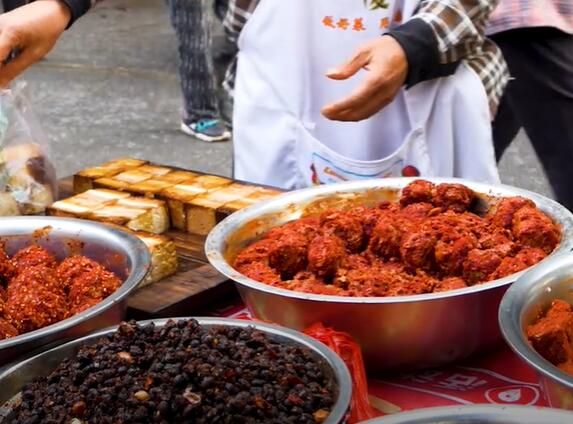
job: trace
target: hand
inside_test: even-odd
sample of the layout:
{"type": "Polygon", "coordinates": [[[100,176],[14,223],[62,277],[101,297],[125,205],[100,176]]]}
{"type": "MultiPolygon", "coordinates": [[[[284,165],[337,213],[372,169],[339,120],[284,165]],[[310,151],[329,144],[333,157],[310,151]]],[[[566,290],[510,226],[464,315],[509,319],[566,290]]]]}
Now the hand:
{"type": "Polygon", "coordinates": [[[362,84],[347,97],[324,107],[321,111],[325,117],[332,120],[347,121],[358,121],[369,118],[391,102],[395,97],[407,78],[408,66],[406,55],[399,43],[392,36],[383,36],[364,44],[349,61],[337,68],[328,72],[327,77],[336,80],[345,80],[356,74],[361,69],[365,69],[367,74],[362,84]]]}
{"type": "Polygon", "coordinates": [[[0,87],[4,87],[24,70],[47,54],[55,44],[57,40],[67,26],[71,18],[70,10],[66,5],[58,0],[37,0],[31,3],[0,15],[0,87]],[[7,60],[14,51],[18,52],[17,56],[7,64],[7,60]]]}

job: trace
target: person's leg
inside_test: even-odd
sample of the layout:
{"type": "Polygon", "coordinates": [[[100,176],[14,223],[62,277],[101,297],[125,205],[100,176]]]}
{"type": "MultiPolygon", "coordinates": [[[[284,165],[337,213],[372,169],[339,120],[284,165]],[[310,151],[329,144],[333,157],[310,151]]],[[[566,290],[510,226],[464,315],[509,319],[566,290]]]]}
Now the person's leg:
{"type": "Polygon", "coordinates": [[[228,133],[219,121],[219,113],[217,92],[212,54],[211,11],[212,0],[169,0],[170,15],[177,39],[180,63],[179,69],[185,112],[184,122],[181,128],[184,132],[209,141],[228,138],[228,133]]]}
{"type": "Polygon", "coordinates": [[[505,92],[502,98],[492,125],[493,136],[496,159],[499,162],[504,152],[515,138],[521,127],[521,124],[517,118],[514,109],[510,100],[513,87],[512,81],[510,82],[507,87],[505,92]]]}
{"type": "Polygon", "coordinates": [[[543,165],[558,201],[573,210],[573,190],[571,184],[573,178],[573,36],[550,28],[531,28],[521,30],[509,31],[496,37],[508,63],[510,71],[515,79],[512,83],[509,100],[519,120],[523,126],[543,165]]]}

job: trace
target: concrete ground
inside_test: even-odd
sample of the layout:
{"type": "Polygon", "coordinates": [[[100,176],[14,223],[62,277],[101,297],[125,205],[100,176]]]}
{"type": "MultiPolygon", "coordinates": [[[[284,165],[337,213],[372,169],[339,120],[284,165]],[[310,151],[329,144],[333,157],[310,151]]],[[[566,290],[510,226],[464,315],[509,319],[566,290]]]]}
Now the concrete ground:
{"type": "MultiPolygon", "coordinates": [[[[164,2],[160,0],[107,0],[79,21],[63,37],[60,42],[47,58],[25,73],[23,78],[29,82],[34,107],[52,144],[55,162],[60,176],[68,175],[79,169],[119,156],[136,156],[157,162],[226,175],[230,175],[231,167],[232,143],[209,144],[192,139],[179,132],[180,95],[178,83],[176,45],[164,2]]],[[[551,191],[535,154],[525,136],[521,133],[506,154],[500,166],[503,182],[551,195],[551,191]]],[[[216,44],[221,44],[222,34],[220,28],[216,32],[216,44]]]]}

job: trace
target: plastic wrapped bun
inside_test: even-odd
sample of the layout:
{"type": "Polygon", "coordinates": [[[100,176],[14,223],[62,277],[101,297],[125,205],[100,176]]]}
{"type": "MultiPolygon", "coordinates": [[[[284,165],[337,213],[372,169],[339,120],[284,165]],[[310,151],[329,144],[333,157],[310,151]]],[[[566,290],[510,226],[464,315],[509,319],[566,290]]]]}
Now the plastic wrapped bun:
{"type": "Polygon", "coordinates": [[[0,192],[0,216],[10,216],[19,215],[20,213],[18,204],[15,200],[10,193],[0,192]]]}
{"type": "Polygon", "coordinates": [[[49,158],[48,143],[23,94],[24,84],[18,84],[14,88],[0,91],[0,192],[2,203],[0,207],[0,215],[41,214],[45,212],[46,207],[52,204],[56,197],[56,176],[51,162],[49,158]]]}

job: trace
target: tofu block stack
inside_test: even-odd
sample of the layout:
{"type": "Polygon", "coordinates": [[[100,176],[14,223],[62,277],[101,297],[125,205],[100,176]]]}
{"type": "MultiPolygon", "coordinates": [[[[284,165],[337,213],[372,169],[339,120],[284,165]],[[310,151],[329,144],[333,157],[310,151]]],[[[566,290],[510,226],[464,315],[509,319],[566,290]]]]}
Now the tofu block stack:
{"type": "Polygon", "coordinates": [[[140,286],[145,286],[162,279],[176,272],[178,265],[176,243],[161,233],[173,228],[197,235],[207,235],[214,226],[227,216],[243,208],[279,195],[279,191],[235,182],[226,178],[170,168],[131,158],[122,158],[79,172],[74,176],[74,188],[75,196],[55,202],[47,211],[49,215],[89,219],[127,228],[147,245],[152,259],[150,272],[140,286]]]}
{"type": "Polygon", "coordinates": [[[76,216],[124,225],[131,229],[160,233],[159,229],[164,223],[163,209],[152,208],[153,202],[149,202],[149,214],[144,216],[136,216],[134,209],[144,208],[145,202],[141,199],[142,205],[133,205],[134,199],[146,198],[155,201],[163,201],[167,207],[171,227],[197,235],[207,235],[212,228],[226,216],[243,208],[278,195],[281,192],[252,185],[238,183],[226,178],[210,175],[203,175],[190,171],[177,170],[164,166],[156,165],[136,159],[126,158],[108,162],[99,166],[81,171],[74,176],[74,189],[77,194],[91,189],[96,192],[110,192],[128,194],[128,197],[97,211],[86,211],[77,207],[77,200],[67,199],[72,202],[72,206],[67,206],[67,213],[73,207],[78,210],[76,216]],[[155,230],[151,231],[142,227],[150,227],[153,222],[155,230]]]}
{"type": "Polygon", "coordinates": [[[133,197],[129,194],[105,189],[92,189],[67,199],[57,201],[47,208],[47,214],[54,216],[75,217],[124,226],[135,231],[145,231],[150,233],[161,234],[169,229],[169,216],[165,202],[155,199],[133,197]]]}

